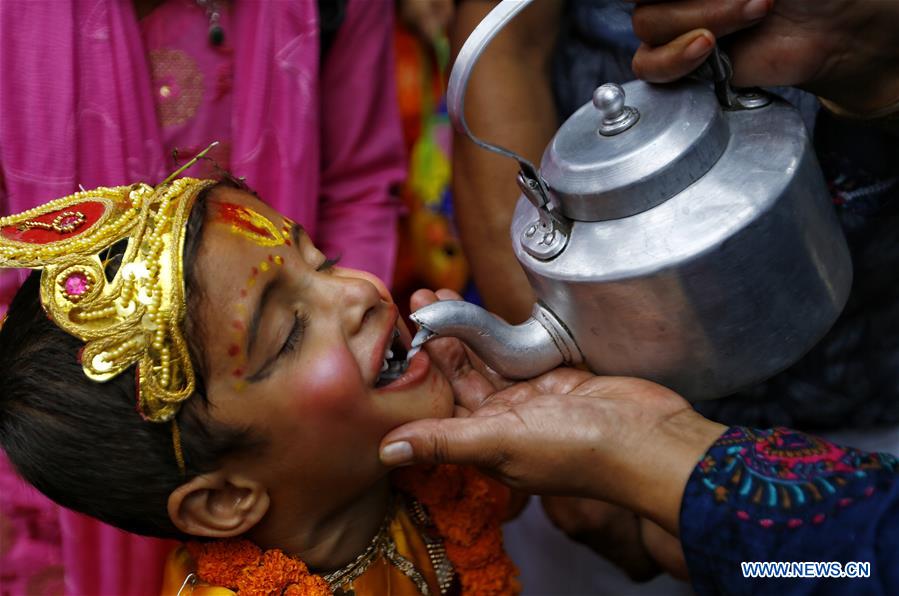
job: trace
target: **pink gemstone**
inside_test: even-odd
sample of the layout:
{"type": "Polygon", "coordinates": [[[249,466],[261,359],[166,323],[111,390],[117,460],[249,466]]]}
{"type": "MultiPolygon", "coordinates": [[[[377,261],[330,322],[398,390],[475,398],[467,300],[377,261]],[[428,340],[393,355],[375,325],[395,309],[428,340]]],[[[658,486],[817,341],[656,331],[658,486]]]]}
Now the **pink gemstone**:
{"type": "Polygon", "coordinates": [[[81,272],[74,272],[65,279],[64,288],[66,293],[71,296],[80,296],[87,292],[89,288],[89,281],[87,275],[81,272]]]}
{"type": "Polygon", "coordinates": [[[759,520],[759,525],[763,527],[764,528],[769,528],[773,526],[774,524],[773,520],[767,518],[765,519],[759,520]]]}
{"type": "Polygon", "coordinates": [[[73,215],[69,215],[64,218],[61,222],[61,226],[65,228],[70,227],[74,227],[81,222],[79,217],[73,215]]]}
{"type": "Polygon", "coordinates": [[[788,524],[787,524],[789,528],[795,528],[800,527],[803,523],[804,522],[800,519],[796,518],[791,518],[788,522],[788,524]]]}
{"type": "Polygon", "coordinates": [[[744,521],[749,520],[750,517],[748,513],[742,510],[738,510],[735,515],[740,519],[744,521]]]}

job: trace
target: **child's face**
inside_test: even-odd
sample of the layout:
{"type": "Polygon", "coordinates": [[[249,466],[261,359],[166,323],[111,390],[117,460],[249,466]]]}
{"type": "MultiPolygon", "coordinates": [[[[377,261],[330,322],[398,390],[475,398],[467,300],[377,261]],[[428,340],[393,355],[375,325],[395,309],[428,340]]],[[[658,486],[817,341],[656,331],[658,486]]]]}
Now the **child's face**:
{"type": "Polygon", "coordinates": [[[404,375],[388,386],[375,388],[386,354],[397,329],[407,350],[411,339],[386,289],[373,275],[341,267],[323,268],[326,259],[304,232],[253,196],[240,190],[218,189],[210,199],[203,242],[196,262],[202,298],[200,330],[205,350],[206,384],[213,418],[243,428],[250,428],[267,440],[268,448],[258,457],[247,456],[228,465],[242,465],[269,489],[274,505],[296,506],[299,491],[318,491],[334,499],[364,489],[386,473],[378,458],[378,442],[388,431],[405,422],[426,417],[450,417],[454,404],[448,382],[425,355],[415,357],[404,375]]]}

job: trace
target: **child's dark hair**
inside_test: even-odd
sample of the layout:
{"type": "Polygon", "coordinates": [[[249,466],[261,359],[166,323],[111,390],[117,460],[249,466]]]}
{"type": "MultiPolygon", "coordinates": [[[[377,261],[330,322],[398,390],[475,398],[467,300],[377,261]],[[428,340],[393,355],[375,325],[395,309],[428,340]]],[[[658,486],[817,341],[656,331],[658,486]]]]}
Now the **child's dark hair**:
{"type": "MultiPolygon", "coordinates": [[[[196,285],[195,263],[203,233],[207,197],[215,186],[199,194],[188,222],[183,258],[187,306],[187,336],[197,377],[197,392],[184,403],[177,417],[187,474],[180,473],[174,451],[171,424],[143,421],[136,408],[135,376],[133,367],[104,384],[87,379],[77,357],[83,342],[59,329],[44,312],[39,299],[40,271],[31,274],[12,302],[7,320],[0,331],[0,443],[19,473],[44,494],[61,505],[86,514],[130,532],[161,537],[184,538],[167,517],[168,494],[189,478],[216,469],[222,458],[234,452],[260,449],[263,443],[246,430],[227,427],[211,420],[203,382],[204,365],[196,313],[204,298],[196,285]]],[[[115,258],[111,268],[119,266],[115,258]]]]}

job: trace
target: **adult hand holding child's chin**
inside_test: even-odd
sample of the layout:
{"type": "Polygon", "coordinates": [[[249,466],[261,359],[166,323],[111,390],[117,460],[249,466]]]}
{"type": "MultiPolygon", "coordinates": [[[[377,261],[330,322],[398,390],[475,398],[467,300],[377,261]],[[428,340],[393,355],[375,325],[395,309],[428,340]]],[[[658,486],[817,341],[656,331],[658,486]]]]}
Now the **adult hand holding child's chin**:
{"type": "MultiPolygon", "coordinates": [[[[391,431],[381,442],[381,459],[390,466],[418,463],[452,463],[477,465],[512,488],[532,493],[589,497],[621,505],[655,522],[676,536],[682,492],[697,460],[725,429],[701,417],[677,394],[655,383],[633,378],[597,376],[583,370],[560,368],[527,381],[512,383],[489,370],[459,341],[447,338],[430,341],[426,346],[432,359],[450,381],[456,398],[456,418],[440,420],[418,420],[391,431]]],[[[420,290],[412,299],[413,310],[439,299],[459,299],[457,294],[442,290],[436,294],[420,290]]]]}

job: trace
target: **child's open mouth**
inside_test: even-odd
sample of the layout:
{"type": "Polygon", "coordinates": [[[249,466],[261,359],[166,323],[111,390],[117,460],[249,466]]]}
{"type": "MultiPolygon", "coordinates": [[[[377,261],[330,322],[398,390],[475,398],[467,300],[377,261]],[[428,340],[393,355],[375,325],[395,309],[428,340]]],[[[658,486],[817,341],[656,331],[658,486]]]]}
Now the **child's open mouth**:
{"type": "Polygon", "coordinates": [[[399,378],[406,372],[409,363],[406,358],[408,352],[401,342],[399,330],[394,329],[392,340],[386,349],[385,352],[381,371],[375,383],[376,388],[385,387],[399,378]]]}

